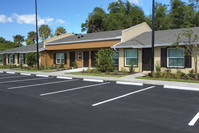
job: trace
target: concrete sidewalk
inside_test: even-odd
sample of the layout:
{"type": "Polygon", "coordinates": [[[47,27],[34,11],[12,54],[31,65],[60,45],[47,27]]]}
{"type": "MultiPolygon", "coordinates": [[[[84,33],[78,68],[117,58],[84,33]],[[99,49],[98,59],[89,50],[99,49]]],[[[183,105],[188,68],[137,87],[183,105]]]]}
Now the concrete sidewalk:
{"type": "Polygon", "coordinates": [[[7,69],[0,69],[0,71],[13,72],[23,73],[34,74],[46,75],[55,76],[67,77],[78,78],[96,79],[100,80],[109,81],[120,81],[124,82],[139,83],[155,85],[172,86],[181,87],[194,88],[198,88],[199,90],[199,83],[192,83],[180,82],[166,81],[152,80],[140,79],[136,79],[136,77],[143,76],[147,73],[139,73],[119,78],[117,77],[108,77],[92,76],[80,75],[64,74],[67,73],[63,71],[53,72],[32,72],[22,71],[18,71],[7,69]]]}

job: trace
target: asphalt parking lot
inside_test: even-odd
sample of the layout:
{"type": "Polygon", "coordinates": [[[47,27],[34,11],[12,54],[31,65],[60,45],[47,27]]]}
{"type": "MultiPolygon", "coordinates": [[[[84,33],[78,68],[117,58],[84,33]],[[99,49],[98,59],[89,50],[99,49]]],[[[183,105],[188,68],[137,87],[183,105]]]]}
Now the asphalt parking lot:
{"type": "Polygon", "coordinates": [[[199,115],[199,92],[193,91],[189,91],[165,89],[161,86],[146,85],[140,86],[133,85],[117,84],[114,82],[98,82],[84,81],[81,79],[60,79],[53,77],[26,75],[4,73],[0,73],[0,132],[3,133],[198,133],[199,129],[199,123],[198,119],[199,115]]]}

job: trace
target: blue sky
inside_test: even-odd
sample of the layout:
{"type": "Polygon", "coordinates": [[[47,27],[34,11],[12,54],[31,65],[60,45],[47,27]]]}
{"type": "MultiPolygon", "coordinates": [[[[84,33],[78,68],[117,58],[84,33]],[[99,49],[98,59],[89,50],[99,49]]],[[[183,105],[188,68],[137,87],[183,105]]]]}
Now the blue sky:
{"type": "MultiPolygon", "coordinates": [[[[117,0],[69,0],[55,0],[57,1],[51,0],[38,0],[38,6],[39,24],[48,24],[54,33],[56,27],[61,26],[65,28],[67,32],[81,33],[81,23],[85,22],[87,18],[89,13],[97,6],[102,8],[107,11],[108,4],[117,0]]],[[[17,34],[22,35],[26,37],[29,31],[35,31],[35,16],[34,18],[35,9],[34,4],[35,0],[5,0],[1,2],[0,15],[0,37],[4,37],[7,40],[13,41],[13,36],[17,34]]],[[[151,12],[152,7],[151,6],[152,0],[128,0],[131,2],[140,6],[144,11],[148,16],[151,12]]],[[[169,0],[156,0],[165,4],[170,4],[169,0]]],[[[183,0],[186,2],[189,0],[183,0]]]]}

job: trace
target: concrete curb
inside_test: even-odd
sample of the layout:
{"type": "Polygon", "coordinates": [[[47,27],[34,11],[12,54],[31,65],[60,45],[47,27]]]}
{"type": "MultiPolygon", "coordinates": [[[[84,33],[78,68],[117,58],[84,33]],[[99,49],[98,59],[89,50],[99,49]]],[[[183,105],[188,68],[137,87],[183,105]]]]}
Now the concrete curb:
{"type": "Polygon", "coordinates": [[[116,84],[129,85],[139,86],[143,86],[145,84],[141,83],[138,83],[126,82],[117,81],[116,84]]]}
{"type": "Polygon", "coordinates": [[[83,81],[96,82],[104,82],[104,80],[92,79],[88,79],[84,78],[83,81]]]}
{"type": "Polygon", "coordinates": [[[169,89],[183,90],[185,90],[188,91],[186,90],[191,91],[199,91],[199,88],[190,87],[176,86],[164,85],[164,88],[169,89]]]}
{"type": "Polygon", "coordinates": [[[156,81],[147,80],[141,79],[143,80],[138,79],[126,80],[127,79],[114,78],[106,79],[108,78],[98,77],[86,76],[82,77],[81,75],[77,76],[78,75],[65,75],[67,76],[60,74],[55,74],[51,75],[49,74],[47,75],[43,73],[37,73],[37,74],[22,72],[10,72],[6,70],[2,70],[4,71],[0,71],[0,73],[4,73],[17,74],[31,76],[49,77],[52,77],[60,79],[79,79],[84,81],[97,82],[115,82],[116,84],[120,84],[133,85],[138,86],[151,85],[162,86],[163,88],[172,89],[182,90],[191,91],[199,91],[199,84],[195,83],[184,83],[168,81],[160,81],[156,80],[156,81]],[[191,86],[193,87],[188,87],[191,86]]]}

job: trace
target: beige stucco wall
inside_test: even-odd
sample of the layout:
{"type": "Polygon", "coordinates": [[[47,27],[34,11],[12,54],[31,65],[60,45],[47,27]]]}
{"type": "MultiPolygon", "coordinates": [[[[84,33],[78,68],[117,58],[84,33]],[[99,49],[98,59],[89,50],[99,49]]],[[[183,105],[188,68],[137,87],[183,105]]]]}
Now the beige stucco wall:
{"type": "MultiPolygon", "coordinates": [[[[120,72],[122,68],[126,68],[124,69],[129,70],[129,67],[125,67],[125,49],[119,49],[119,70],[120,72]]],[[[155,47],[154,52],[154,69],[155,71],[155,67],[157,63],[161,63],[161,48],[165,48],[163,47],[155,47]]],[[[135,72],[142,72],[142,49],[138,49],[138,67],[135,67],[135,72]]],[[[192,56],[192,68],[170,68],[173,73],[177,72],[177,70],[181,70],[180,71],[185,73],[189,73],[190,70],[194,69],[194,60],[192,56]]],[[[162,71],[164,71],[168,68],[162,68],[162,71]]],[[[198,70],[199,72],[199,67],[198,70]]]]}
{"type": "MultiPolygon", "coordinates": [[[[156,47],[154,51],[154,57],[155,55],[154,62],[154,69],[155,71],[155,67],[158,61],[160,64],[161,60],[161,48],[165,48],[163,47],[156,47]]],[[[180,71],[185,73],[189,73],[190,70],[194,69],[194,59],[192,56],[192,68],[170,68],[173,73],[177,72],[177,70],[181,70],[180,71]]],[[[162,71],[164,71],[168,68],[162,68],[162,71]]],[[[167,63],[168,65],[168,60],[167,63]]],[[[199,72],[199,69],[198,70],[199,72]]]]}
{"type": "MultiPolygon", "coordinates": [[[[125,49],[119,49],[119,70],[120,72],[122,68],[124,68],[129,71],[129,67],[126,67],[125,64],[125,49]]],[[[135,67],[135,72],[142,72],[142,49],[138,49],[138,67],[135,67]]]]}
{"type": "Polygon", "coordinates": [[[125,42],[141,34],[145,32],[147,32],[151,31],[151,29],[146,22],[139,24],[135,26],[129,28],[122,31],[122,37],[121,42],[125,42]]]}

